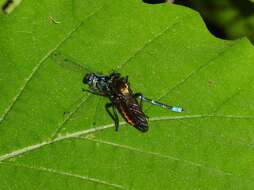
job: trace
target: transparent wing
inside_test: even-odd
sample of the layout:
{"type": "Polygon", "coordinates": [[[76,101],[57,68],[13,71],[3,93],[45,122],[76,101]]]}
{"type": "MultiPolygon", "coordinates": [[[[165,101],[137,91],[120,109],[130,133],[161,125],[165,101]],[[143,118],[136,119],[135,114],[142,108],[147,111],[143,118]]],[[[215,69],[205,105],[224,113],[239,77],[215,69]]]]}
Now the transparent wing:
{"type": "Polygon", "coordinates": [[[51,58],[55,63],[64,68],[71,71],[83,73],[84,74],[93,72],[87,66],[79,64],[80,63],[75,62],[73,58],[69,56],[63,54],[59,51],[55,51],[51,54],[51,58]]]}

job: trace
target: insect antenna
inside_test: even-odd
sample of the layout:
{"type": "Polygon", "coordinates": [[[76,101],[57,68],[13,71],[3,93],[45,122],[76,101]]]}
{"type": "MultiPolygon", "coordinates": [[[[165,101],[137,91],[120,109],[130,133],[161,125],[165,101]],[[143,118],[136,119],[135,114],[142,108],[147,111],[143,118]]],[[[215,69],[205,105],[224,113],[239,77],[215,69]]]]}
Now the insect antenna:
{"type": "Polygon", "coordinates": [[[175,112],[183,112],[184,110],[183,108],[169,105],[163,103],[147,98],[143,96],[140,96],[140,98],[144,101],[145,101],[154,105],[157,105],[163,108],[165,108],[175,112]]]}

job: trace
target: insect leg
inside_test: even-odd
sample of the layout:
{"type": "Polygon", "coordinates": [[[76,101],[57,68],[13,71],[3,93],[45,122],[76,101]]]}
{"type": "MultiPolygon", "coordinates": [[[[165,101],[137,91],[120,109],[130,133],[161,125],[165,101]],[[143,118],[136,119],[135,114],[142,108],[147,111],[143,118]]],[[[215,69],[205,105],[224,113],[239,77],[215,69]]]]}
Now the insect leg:
{"type": "Polygon", "coordinates": [[[137,94],[137,98],[138,97],[143,100],[154,105],[157,105],[163,108],[165,108],[175,112],[182,112],[184,111],[183,108],[169,105],[163,103],[147,98],[141,95],[143,94],[140,93],[136,93],[135,95],[137,94]]]}
{"type": "Polygon", "coordinates": [[[105,106],[105,108],[107,112],[115,123],[115,130],[118,131],[119,127],[119,119],[117,113],[115,109],[115,106],[111,103],[107,103],[105,106]],[[109,108],[112,107],[113,113],[114,114],[111,113],[109,108]]]}
{"type": "MultiPolygon", "coordinates": [[[[140,105],[141,110],[143,110],[143,98],[141,97],[143,97],[142,93],[135,93],[134,96],[135,98],[139,98],[140,100],[139,107],[140,105]]],[[[149,115],[148,117],[145,113],[145,117],[148,119],[149,119],[149,115]]]]}
{"type": "Polygon", "coordinates": [[[135,93],[134,96],[135,98],[139,98],[140,100],[140,104],[139,104],[141,108],[142,111],[143,109],[143,98],[141,97],[143,97],[142,93],[135,93]]]}

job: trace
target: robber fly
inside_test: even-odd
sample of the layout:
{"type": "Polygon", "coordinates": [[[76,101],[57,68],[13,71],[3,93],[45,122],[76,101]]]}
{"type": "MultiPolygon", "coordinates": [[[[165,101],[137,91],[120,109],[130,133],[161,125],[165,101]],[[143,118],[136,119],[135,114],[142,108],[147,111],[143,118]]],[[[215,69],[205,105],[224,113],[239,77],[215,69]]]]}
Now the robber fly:
{"type": "MultiPolygon", "coordinates": [[[[133,93],[130,87],[127,76],[123,77],[120,73],[114,72],[108,75],[100,75],[92,72],[88,72],[83,79],[83,83],[89,86],[89,90],[83,89],[83,91],[87,91],[93,94],[109,98],[110,102],[105,105],[105,108],[110,117],[112,118],[115,124],[115,130],[118,131],[119,127],[119,120],[118,116],[117,111],[121,114],[125,121],[136,128],[142,132],[148,131],[148,118],[142,110],[143,101],[145,101],[158,106],[177,112],[182,112],[183,110],[182,108],[174,106],[170,106],[151,99],[145,97],[140,93],[133,93]],[[109,109],[112,108],[112,111],[109,109]]],[[[57,53],[54,58],[57,63],[61,59],[67,62],[67,58],[61,58],[61,54],[57,53]]],[[[78,64],[73,62],[71,63],[78,66],[82,66],[78,64]]]]}

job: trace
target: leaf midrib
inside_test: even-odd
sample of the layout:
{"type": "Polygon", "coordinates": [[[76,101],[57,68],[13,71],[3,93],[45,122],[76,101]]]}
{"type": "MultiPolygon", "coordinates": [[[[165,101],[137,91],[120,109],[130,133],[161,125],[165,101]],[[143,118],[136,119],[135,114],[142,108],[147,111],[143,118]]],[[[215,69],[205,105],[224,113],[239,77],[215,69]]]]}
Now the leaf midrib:
{"type": "MultiPolygon", "coordinates": [[[[40,143],[32,145],[16,150],[13,151],[0,156],[0,161],[8,160],[8,159],[16,157],[32,151],[57,142],[73,138],[82,136],[83,135],[89,134],[104,130],[109,128],[113,128],[115,124],[106,124],[108,125],[104,125],[79,131],[72,133],[68,133],[64,135],[59,136],[52,140],[44,141],[40,143]]],[[[233,115],[203,115],[199,114],[201,115],[195,115],[175,116],[170,116],[154,117],[149,119],[150,122],[162,121],[173,120],[190,119],[211,118],[219,118],[224,119],[222,118],[235,119],[241,119],[254,120],[254,116],[233,115]]],[[[127,125],[126,122],[120,122],[120,126],[127,125]]]]}
{"type": "MultiPolygon", "coordinates": [[[[90,134],[93,133],[110,128],[112,128],[115,126],[113,124],[105,125],[81,131],[60,136],[55,139],[51,141],[47,141],[17,150],[11,153],[0,156],[0,164],[8,164],[13,165],[19,167],[23,167],[33,169],[39,171],[43,171],[47,172],[54,171],[50,173],[72,177],[74,177],[93,182],[111,186],[115,187],[119,189],[125,189],[125,187],[95,178],[93,178],[86,176],[82,176],[78,174],[68,173],[70,172],[59,171],[49,168],[34,167],[12,163],[12,161],[5,161],[7,160],[21,155],[54,143],[69,139],[73,139],[78,138],[88,140],[96,143],[100,143],[118,147],[122,149],[126,149],[144,154],[146,154],[157,157],[171,160],[180,161],[191,166],[198,167],[202,168],[206,170],[215,172],[220,175],[227,176],[231,176],[243,180],[251,181],[251,179],[243,178],[230,172],[227,172],[217,168],[207,166],[203,164],[187,160],[172,156],[166,155],[160,153],[142,150],[137,148],[106,141],[94,139],[87,137],[83,137],[82,135],[90,134]]],[[[154,117],[149,120],[153,122],[157,121],[170,120],[188,119],[209,118],[218,118],[241,119],[249,119],[254,120],[254,116],[229,115],[186,115],[184,116],[176,116],[154,117]]],[[[125,125],[125,122],[121,122],[121,125],[125,125]]]]}

